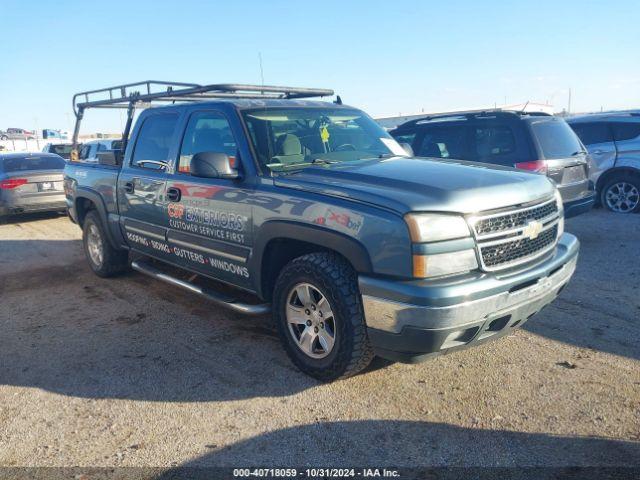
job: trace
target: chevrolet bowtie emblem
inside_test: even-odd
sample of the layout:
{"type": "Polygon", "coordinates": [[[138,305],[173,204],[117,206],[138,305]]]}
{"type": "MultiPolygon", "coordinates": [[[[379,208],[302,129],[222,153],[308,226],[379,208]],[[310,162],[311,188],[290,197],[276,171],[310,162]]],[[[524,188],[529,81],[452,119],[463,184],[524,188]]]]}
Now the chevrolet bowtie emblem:
{"type": "Polygon", "coordinates": [[[526,226],[523,231],[523,235],[531,240],[537,238],[541,232],[543,227],[542,223],[538,221],[530,221],[526,226]]]}

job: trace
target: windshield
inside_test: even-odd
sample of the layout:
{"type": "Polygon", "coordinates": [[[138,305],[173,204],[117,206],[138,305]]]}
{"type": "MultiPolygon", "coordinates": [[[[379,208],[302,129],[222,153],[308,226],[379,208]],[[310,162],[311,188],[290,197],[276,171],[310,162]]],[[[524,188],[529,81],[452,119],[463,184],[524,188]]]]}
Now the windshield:
{"type": "Polygon", "coordinates": [[[299,169],[311,164],[335,163],[393,156],[408,156],[402,147],[383,129],[362,111],[339,108],[289,108],[285,109],[269,108],[243,111],[243,117],[248,129],[253,146],[261,164],[273,173],[299,169]]]}
{"type": "Polygon", "coordinates": [[[566,158],[581,152],[584,150],[577,136],[565,121],[561,119],[554,118],[550,119],[540,120],[531,123],[532,129],[545,159],[551,159],[566,158]]]}

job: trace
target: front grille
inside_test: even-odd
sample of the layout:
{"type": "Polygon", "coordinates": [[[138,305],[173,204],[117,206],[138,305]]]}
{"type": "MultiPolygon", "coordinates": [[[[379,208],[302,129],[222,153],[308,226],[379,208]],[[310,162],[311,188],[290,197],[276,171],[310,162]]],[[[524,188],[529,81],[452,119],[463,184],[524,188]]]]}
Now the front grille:
{"type": "Polygon", "coordinates": [[[479,220],[475,225],[476,235],[485,235],[513,229],[519,227],[527,225],[531,220],[541,220],[558,212],[556,201],[552,201],[543,205],[506,214],[493,216],[479,220]]]}
{"type": "Polygon", "coordinates": [[[479,256],[483,269],[487,271],[493,271],[508,268],[534,260],[553,248],[556,244],[559,230],[560,215],[555,199],[551,199],[528,207],[515,208],[509,211],[482,214],[470,220],[477,243],[479,256]]]}
{"type": "Polygon", "coordinates": [[[487,267],[493,267],[505,264],[511,264],[519,260],[532,256],[541,251],[554,244],[558,233],[558,226],[556,225],[540,234],[537,238],[531,240],[528,238],[481,248],[481,253],[484,265],[487,267]]]}

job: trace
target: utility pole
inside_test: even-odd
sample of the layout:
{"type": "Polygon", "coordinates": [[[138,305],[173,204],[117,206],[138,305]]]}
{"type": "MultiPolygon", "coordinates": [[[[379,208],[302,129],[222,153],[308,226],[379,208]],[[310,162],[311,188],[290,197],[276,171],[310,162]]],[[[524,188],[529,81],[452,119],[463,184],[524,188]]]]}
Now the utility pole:
{"type": "Polygon", "coordinates": [[[570,114],[571,110],[571,88],[569,88],[568,95],[568,100],[567,113],[570,114]]]}

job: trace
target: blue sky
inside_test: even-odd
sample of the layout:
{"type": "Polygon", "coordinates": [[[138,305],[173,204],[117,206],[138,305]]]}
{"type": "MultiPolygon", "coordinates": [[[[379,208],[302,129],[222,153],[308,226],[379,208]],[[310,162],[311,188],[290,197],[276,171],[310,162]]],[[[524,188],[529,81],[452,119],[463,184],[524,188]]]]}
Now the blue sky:
{"type": "MultiPolygon", "coordinates": [[[[260,83],[259,52],[262,56],[265,84],[334,88],[348,104],[360,107],[375,116],[486,107],[494,104],[550,101],[559,110],[566,105],[571,87],[573,111],[640,107],[640,1],[616,1],[382,1],[192,1],[61,1],[57,2],[0,0],[0,130],[8,127],[69,129],[72,123],[71,96],[77,91],[147,79],[169,80],[202,83],[260,83]]],[[[118,131],[121,117],[116,113],[89,112],[83,131],[118,131]]]]}

